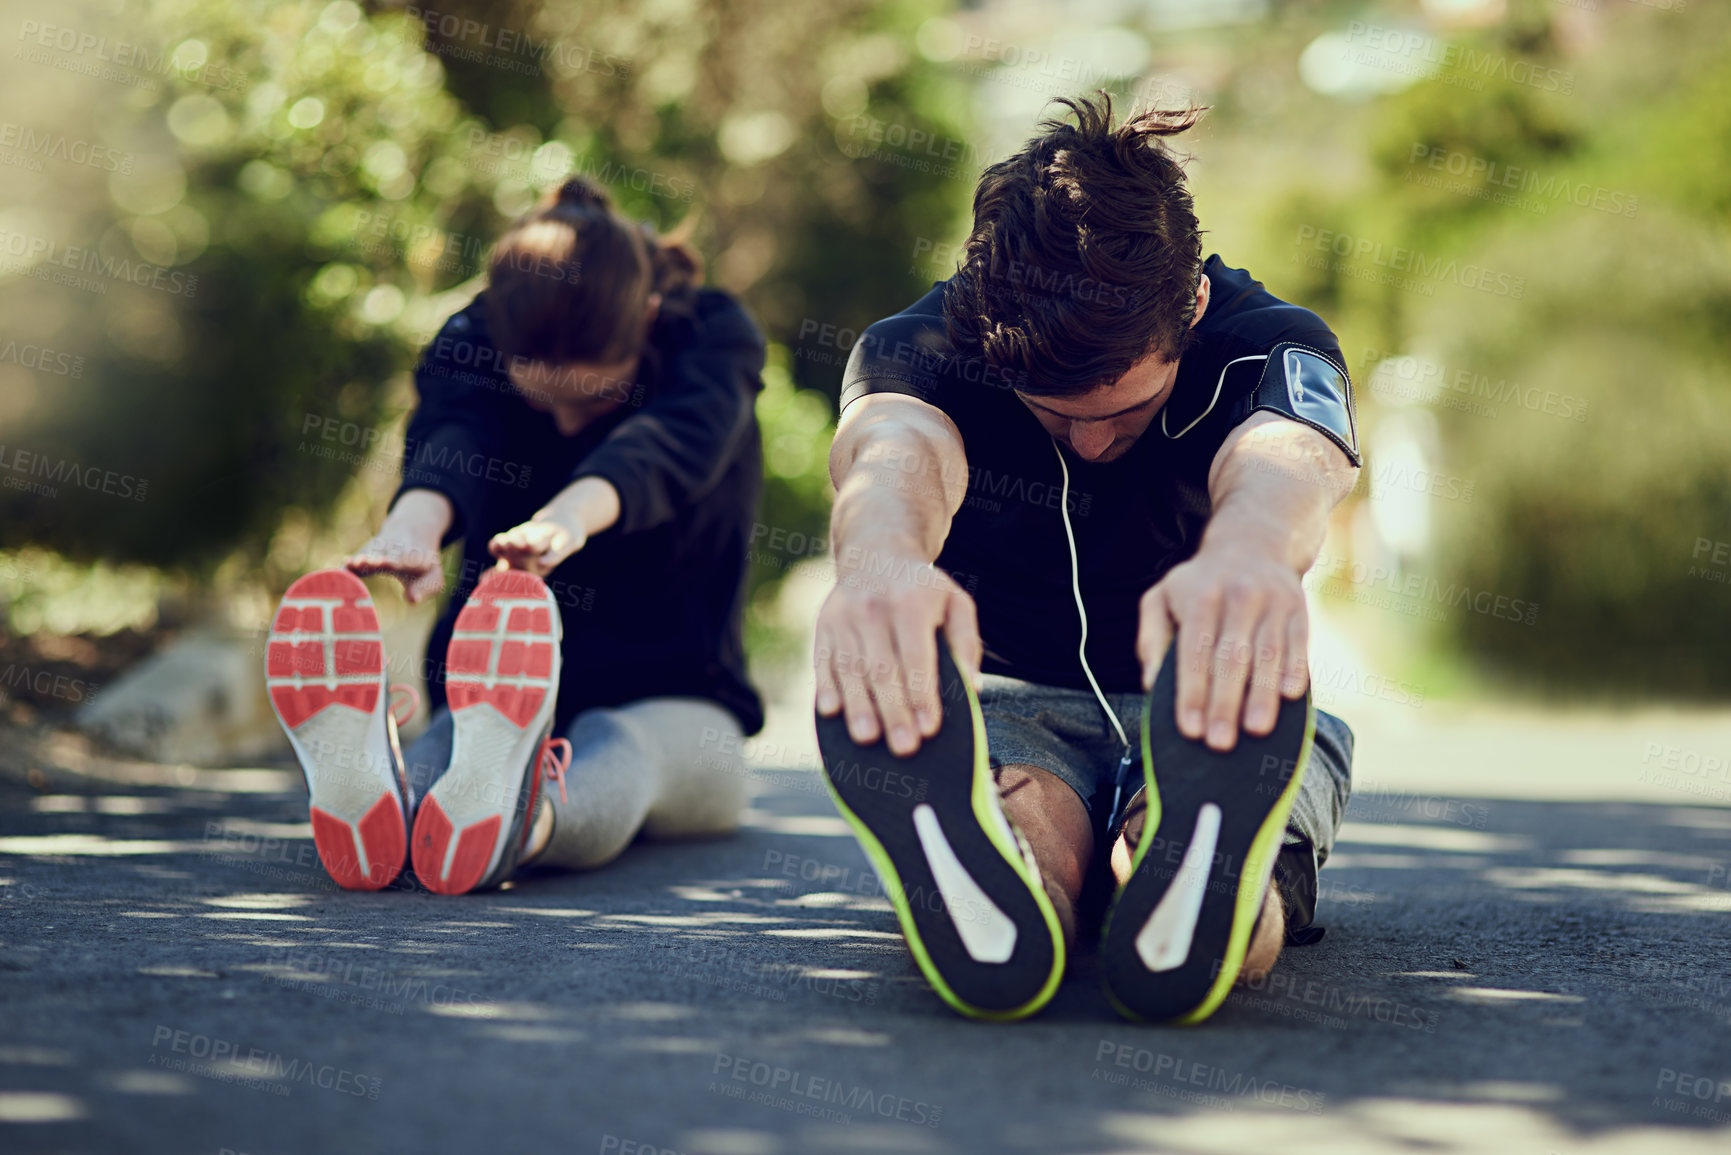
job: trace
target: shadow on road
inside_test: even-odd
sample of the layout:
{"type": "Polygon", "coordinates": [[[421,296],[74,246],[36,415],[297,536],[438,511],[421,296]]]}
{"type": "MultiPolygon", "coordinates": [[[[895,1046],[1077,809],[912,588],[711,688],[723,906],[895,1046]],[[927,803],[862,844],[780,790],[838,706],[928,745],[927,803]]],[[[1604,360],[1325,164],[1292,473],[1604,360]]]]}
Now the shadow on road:
{"type": "Polygon", "coordinates": [[[719,843],[634,846],[618,864],[593,874],[528,871],[504,892],[448,900],[404,886],[372,895],[335,891],[317,864],[292,774],[257,772],[234,792],[208,771],[187,786],[107,785],[88,775],[60,793],[11,792],[0,830],[0,1111],[7,1150],[286,1151],[546,1145],[559,1151],[757,1153],[859,1151],[1597,1150],[1724,1150],[1731,1128],[1731,810],[1712,807],[1362,795],[1323,878],[1323,943],[1290,950],[1266,984],[1236,993],[1207,1025],[1187,1030],[1133,1026],[1110,1011],[1084,949],[1052,1006],[1028,1023],[989,1026],[960,1020],[923,986],[867,862],[809,773],[762,772],[747,831],[719,843]]]}

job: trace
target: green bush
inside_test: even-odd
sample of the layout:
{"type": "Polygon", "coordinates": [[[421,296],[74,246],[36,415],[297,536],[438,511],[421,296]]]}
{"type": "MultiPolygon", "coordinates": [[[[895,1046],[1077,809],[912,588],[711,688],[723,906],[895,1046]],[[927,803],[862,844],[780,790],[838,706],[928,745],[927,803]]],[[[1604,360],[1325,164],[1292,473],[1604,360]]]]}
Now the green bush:
{"type": "Polygon", "coordinates": [[[1564,688],[1709,695],[1731,690],[1731,593],[1725,565],[1712,566],[1697,543],[1731,541],[1731,380],[1731,246],[1721,234],[1654,207],[1614,226],[1578,217],[1535,230],[1503,230],[1472,253],[1488,267],[1531,269],[1522,301],[1501,309],[1440,310],[1425,319],[1430,337],[1421,340],[1451,372],[1488,375],[1503,398],[1491,419],[1442,409],[1450,472],[1481,480],[1470,504],[1452,506],[1442,528],[1439,562],[1453,580],[1539,604],[1538,623],[1526,629],[1473,612],[1451,617],[1458,642],[1506,669],[1564,688]]]}
{"type": "MultiPolygon", "coordinates": [[[[0,549],[41,544],[74,559],[148,563],[195,576],[248,573],[278,585],[305,550],[273,547],[273,538],[302,543],[354,492],[357,456],[322,457],[308,431],[334,421],[365,441],[388,440],[409,398],[404,371],[440,322],[477,289],[487,244],[544,189],[575,169],[610,183],[622,210],[666,228],[697,212],[697,243],[711,258],[711,280],[742,293],[775,342],[792,344],[809,320],[856,328],[906,303],[924,284],[907,266],[915,235],[946,235],[966,200],[966,181],[842,154],[856,112],[958,134],[954,95],[908,47],[930,0],[818,10],[776,2],[721,7],[706,0],[696,14],[609,2],[577,7],[516,0],[450,0],[439,11],[511,32],[533,51],[504,55],[466,39],[447,40],[404,12],[333,0],[167,0],[131,17],[128,39],[160,49],[173,66],[123,100],[93,90],[86,105],[34,112],[138,153],[136,173],[46,184],[31,211],[73,237],[100,236],[103,259],[158,267],[195,289],[171,294],[119,283],[96,295],[20,277],[0,286],[0,303],[24,329],[86,354],[81,377],[9,404],[7,444],[59,461],[111,470],[128,480],[129,499],[70,485],[51,497],[0,489],[0,549]]],[[[817,455],[841,365],[780,357],[764,409],[772,446],[764,520],[819,529],[828,505],[820,471],[789,465],[792,428],[805,456],[817,455]]]]}
{"type": "Polygon", "coordinates": [[[1506,278],[1488,293],[1406,265],[1404,284],[1377,280],[1386,267],[1348,256],[1325,268],[1294,267],[1281,277],[1292,298],[1321,312],[1336,327],[1355,372],[1373,471],[1376,433],[1391,400],[1375,393],[1364,349],[1411,355],[1433,378],[1428,391],[1440,435],[1434,467],[1473,487],[1470,500],[1433,501],[1433,545],[1412,567],[1448,589],[1538,606],[1533,624],[1454,605],[1430,637],[1483,673],[1549,692],[1708,696],[1730,690],[1731,567],[1709,565],[1714,543],[1731,541],[1731,246],[1723,226],[1731,159],[1731,14],[1716,10],[1695,27],[1616,13],[1616,36],[1589,53],[1563,54],[1542,10],[1529,5],[1510,26],[1468,40],[1481,59],[1519,60],[1570,75],[1577,87],[1566,95],[1488,78],[1482,86],[1427,80],[1366,110],[1368,178],[1353,184],[1301,187],[1273,199],[1266,250],[1279,259],[1303,224],[1419,254],[1429,268],[1492,269],[1506,278]],[[1628,99],[1664,88],[1664,99],[1628,99]]]}

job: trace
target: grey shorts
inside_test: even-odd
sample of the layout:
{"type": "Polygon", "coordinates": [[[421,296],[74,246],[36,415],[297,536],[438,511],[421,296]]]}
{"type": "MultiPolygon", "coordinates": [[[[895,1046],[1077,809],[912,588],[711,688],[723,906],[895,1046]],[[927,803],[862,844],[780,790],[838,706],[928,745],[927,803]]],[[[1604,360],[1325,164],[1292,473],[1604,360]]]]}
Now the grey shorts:
{"type": "MultiPolygon", "coordinates": [[[[1100,826],[1111,807],[1124,746],[1091,690],[1049,686],[1000,675],[985,674],[979,697],[986,728],[988,750],[993,766],[1030,765],[1054,774],[1072,788],[1100,826]]],[[[1309,925],[1315,904],[1317,872],[1332,848],[1350,796],[1353,734],[1343,720],[1319,710],[1308,768],[1290,814],[1277,877],[1288,905],[1290,928],[1299,932],[1309,925]]],[[[1137,743],[1146,696],[1140,692],[1104,695],[1133,747],[1137,743]]],[[[1141,784],[1139,758],[1130,766],[1125,801],[1141,784]]]]}

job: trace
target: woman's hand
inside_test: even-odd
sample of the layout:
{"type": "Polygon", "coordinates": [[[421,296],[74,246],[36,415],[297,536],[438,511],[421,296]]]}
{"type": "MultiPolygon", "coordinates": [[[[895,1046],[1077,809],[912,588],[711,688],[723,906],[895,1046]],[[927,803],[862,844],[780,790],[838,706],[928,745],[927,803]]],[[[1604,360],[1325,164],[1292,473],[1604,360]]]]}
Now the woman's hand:
{"type": "Polygon", "coordinates": [[[618,520],[620,509],[619,497],[611,482],[597,476],[585,476],[564,488],[528,521],[495,536],[489,542],[489,553],[510,568],[525,570],[543,578],[585,545],[589,537],[610,527],[618,520]]]}
{"type": "Polygon", "coordinates": [[[525,570],[543,578],[586,544],[587,534],[581,523],[560,515],[558,511],[548,508],[538,512],[531,520],[494,536],[489,543],[489,553],[510,568],[525,570]]]}
{"type": "Polygon", "coordinates": [[[415,489],[406,492],[400,497],[377,534],[344,562],[350,572],[363,577],[383,573],[397,578],[403,584],[405,600],[412,605],[437,595],[445,585],[439,545],[453,517],[450,502],[443,494],[431,490],[415,489]]]}

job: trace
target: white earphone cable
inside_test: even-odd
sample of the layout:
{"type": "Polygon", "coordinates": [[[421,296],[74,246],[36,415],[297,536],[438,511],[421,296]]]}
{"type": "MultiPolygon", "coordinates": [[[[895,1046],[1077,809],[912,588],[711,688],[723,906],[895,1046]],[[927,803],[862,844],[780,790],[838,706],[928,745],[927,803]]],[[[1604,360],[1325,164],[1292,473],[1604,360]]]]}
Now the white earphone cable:
{"type": "Polygon", "coordinates": [[[1085,675],[1103,711],[1125,747],[1127,757],[1130,747],[1130,741],[1118,719],[1110,707],[1088,663],[1086,652],[1088,624],[1079,584],[1079,564],[1074,534],[1068,514],[1068,494],[1070,478],[1066,462],[1057,441],[1053,439],[1054,449],[1059,459],[1063,478],[1060,508],[1070,555],[1072,575],[1072,588],[1080,620],[1081,638],[1079,645],[1079,655],[1085,675]]]}

